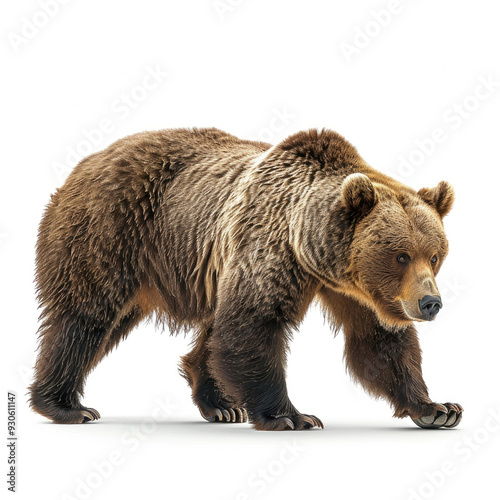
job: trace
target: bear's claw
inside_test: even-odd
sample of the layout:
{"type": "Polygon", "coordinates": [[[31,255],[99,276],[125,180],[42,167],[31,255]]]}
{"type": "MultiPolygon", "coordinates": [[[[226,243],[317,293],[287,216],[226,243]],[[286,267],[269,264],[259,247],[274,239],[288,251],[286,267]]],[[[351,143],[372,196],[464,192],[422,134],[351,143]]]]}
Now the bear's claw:
{"type": "Polygon", "coordinates": [[[100,419],[101,417],[100,413],[96,410],[92,408],[85,408],[81,410],[81,414],[84,416],[82,423],[85,423],[90,421],[94,421],[100,419]]]}
{"type": "Polygon", "coordinates": [[[446,403],[443,405],[434,405],[435,410],[433,414],[416,418],[412,418],[413,422],[419,427],[428,429],[447,428],[454,428],[461,422],[463,409],[460,404],[446,403]]]}
{"type": "Polygon", "coordinates": [[[320,419],[313,415],[297,414],[293,414],[291,415],[283,415],[266,417],[262,417],[253,422],[256,429],[261,430],[300,430],[309,429],[316,427],[323,429],[324,427],[320,419]]]}
{"type": "Polygon", "coordinates": [[[246,409],[242,407],[243,408],[232,408],[224,409],[215,408],[214,410],[215,414],[211,416],[207,416],[200,410],[202,417],[206,420],[210,422],[221,422],[242,423],[247,422],[248,418],[246,409]]]}

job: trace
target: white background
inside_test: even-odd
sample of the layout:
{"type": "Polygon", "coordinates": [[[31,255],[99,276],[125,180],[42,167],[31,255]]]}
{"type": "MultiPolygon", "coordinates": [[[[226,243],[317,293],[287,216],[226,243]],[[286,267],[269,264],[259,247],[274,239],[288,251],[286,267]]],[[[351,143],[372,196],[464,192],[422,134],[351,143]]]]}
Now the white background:
{"type": "MultiPolygon", "coordinates": [[[[121,497],[231,499],[304,498],[469,498],[480,492],[498,494],[499,397],[498,258],[498,194],[500,90],[498,7],[495,1],[270,1],[262,0],[182,1],[68,1],[63,5],[50,0],[43,14],[42,1],[9,2],[2,7],[1,79],[2,141],[0,247],[1,270],[2,394],[14,389],[18,397],[18,499],[117,498],[121,497]],[[425,379],[436,402],[456,401],[465,407],[463,423],[456,430],[424,431],[408,420],[394,420],[388,403],[372,400],[347,377],[342,361],[343,337],[334,338],[317,308],[310,311],[291,347],[288,382],[292,402],[303,412],[317,414],[325,423],[325,430],[279,433],[254,432],[248,424],[220,425],[204,423],[192,402],[186,382],[177,374],[178,357],[189,350],[189,339],[158,332],[152,324],[139,326],[89,377],[84,402],[102,412],[100,422],[81,426],[54,425],[29,410],[26,397],[36,345],[37,314],[33,283],[35,234],[44,206],[77,160],[75,150],[86,154],[103,148],[120,137],[139,131],[184,126],[215,126],[244,138],[258,137],[273,143],[301,129],[328,127],[343,134],[372,166],[399,178],[416,189],[446,179],[456,188],[456,206],[445,220],[451,251],[438,279],[445,305],[437,320],[421,329],[425,379]],[[154,70],[157,80],[146,76],[154,70]]],[[[3,446],[2,469],[6,474],[7,448],[3,446]]]]}

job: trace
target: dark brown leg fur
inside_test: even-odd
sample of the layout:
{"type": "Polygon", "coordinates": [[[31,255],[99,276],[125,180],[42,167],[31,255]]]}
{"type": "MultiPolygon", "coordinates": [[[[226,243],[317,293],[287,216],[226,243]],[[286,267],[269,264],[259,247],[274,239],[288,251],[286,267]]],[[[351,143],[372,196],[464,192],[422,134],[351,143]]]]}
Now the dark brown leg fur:
{"type": "Polygon", "coordinates": [[[226,298],[218,305],[209,342],[210,355],[208,362],[209,369],[224,392],[234,397],[237,404],[244,404],[254,427],[259,430],[307,429],[315,426],[322,427],[321,421],[314,416],[301,414],[292,404],[288,396],[285,379],[286,351],[289,337],[293,328],[297,326],[312,297],[311,292],[300,276],[286,277],[287,269],[280,270],[276,262],[272,286],[267,286],[263,275],[251,276],[256,270],[240,265],[220,284],[226,289],[219,295],[226,298]],[[296,286],[297,290],[290,290],[290,281],[296,286]],[[291,297],[303,297],[299,303],[291,297]]]}
{"type": "Polygon", "coordinates": [[[45,319],[42,330],[43,339],[35,367],[35,379],[30,388],[31,394],[30,404],[34,410],[57,423],[84,423],[90,420],[96,420],[101,417],[96,410],[83,406],[80,402],[86,377],[93,368],[141,319],[141,313],[138,308],[134,308],[118,320],[114,320],[116,316],[112,311],[87,316],[68,313],[61,318],[53,316],[45,319]]]}
{"type": "Polygon", "coordinates": [[[192,397],[193,401],[198,407],[202,416],[207,420],[213,422],[246,422],[248,417],[246,410],[243,406],[239,407],[222,394],[221,390],[218,388],[214,379],[209,372],[207,364],[209,354],[208,347],[208,341],[211,332],[211,328],[202,328],[197,334],[193,342],[194,346],[191,352],[182,357],[181,372],[182,376],[187,380],[192,390],[192,397]]]}
{"type": "Polygon", "coordinates": [[[375,396],[387,399],[395,410],[394,416],[401,418],[409,415],[413,420],[418,420],[422,417],[436,417],[435,427],[443,426],[450,427],[456,425],[461,417],[461,407],[448,403],[444,405],[433,403],[429,397],[427,388],[422,376],[421,363],[421,352],[415,327],[412,325],[396,331],[387,329],[382,326],[372,311],[352,299],[327,289],[322,289],[321,296],[325,307],[330,315],[333,322],[343,327],[345,336],[345,358],[349,371],[363,386],[366,390],[375,396]],[[448,419],[444,415],[449,414],[448,419]]]}

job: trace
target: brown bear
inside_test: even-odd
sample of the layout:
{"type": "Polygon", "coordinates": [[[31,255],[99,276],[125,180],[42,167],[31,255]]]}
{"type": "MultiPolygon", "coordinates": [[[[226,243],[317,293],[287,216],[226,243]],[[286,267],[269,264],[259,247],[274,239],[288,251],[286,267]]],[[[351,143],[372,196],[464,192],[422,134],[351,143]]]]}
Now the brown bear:
{"type": "Polygon", "coordinates": [[[431,402],[421,371],[421,353],[414,322],[432,320],[442,306],[435,278],[449,250],[441,219],[450,211],[455,194],[447,182],[417,191],[371,168],[342,136],[329,130],[298,132],[273,147],[266,143],[244,140],[212,128],[163,130],[132,135],[81,161],[53,196],[40,223],[36,262],[37,293],[41,308],[40,344],[30,402],[35,411],[58,423],[82,423],[100,418],[99,412],[80,403],[87,374],[142,320],[155,313],[171,330],[194,329],[193,350],[182,358],[182,372],[191,387],[193,400],[206,420],[214,422],[250,422],[259,430],[305,429],[324,426],[317,417],[299,412],[288,398],[285,376],[286,345],[314,299],[319,300],[335,330],[342,329],[345,336],[345,358],[350,372],[371,394],[388,399],[397,417],[409,416],[421,427],[456,427],[463,411],[459,404],[431,402]]]}

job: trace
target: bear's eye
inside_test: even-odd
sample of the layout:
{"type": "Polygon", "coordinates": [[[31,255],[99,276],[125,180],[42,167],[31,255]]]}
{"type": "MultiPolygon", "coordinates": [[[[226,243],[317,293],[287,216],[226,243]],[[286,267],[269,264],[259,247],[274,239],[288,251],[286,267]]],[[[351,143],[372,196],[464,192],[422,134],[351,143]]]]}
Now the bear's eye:
{"type": "Polygon", "coordinates": [[[410,261],[410,257],[409,255],[405,253],[402,253],[397,256],[397,261],[400,263],[405,264],[409,262],[410,261]]]}
{"type": "Polygon", "coordinates": [[[434,264],[436,263],[438,259],[436,255],[434,255],[431,259],[431,263],[434,264]]]}

